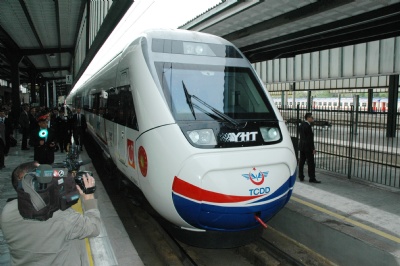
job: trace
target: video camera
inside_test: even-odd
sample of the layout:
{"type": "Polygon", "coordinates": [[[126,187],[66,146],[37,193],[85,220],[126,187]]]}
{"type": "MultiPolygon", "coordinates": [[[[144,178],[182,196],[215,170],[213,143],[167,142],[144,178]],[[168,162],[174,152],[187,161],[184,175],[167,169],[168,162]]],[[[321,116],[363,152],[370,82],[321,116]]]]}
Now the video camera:
{"type": "Polygon", "coordinates": [[[79,194],[73,177],[69,173],[67,168],[54,168],[50,165],[41,165],[33,172],[27,173],[23,178],[21,184],[17,189],[18,199],[18,208],[22,217],[32,219],[44,221],[52,217],[54,212],[60,209],[63,211],[75,204],[79,199],[79,194]]]}

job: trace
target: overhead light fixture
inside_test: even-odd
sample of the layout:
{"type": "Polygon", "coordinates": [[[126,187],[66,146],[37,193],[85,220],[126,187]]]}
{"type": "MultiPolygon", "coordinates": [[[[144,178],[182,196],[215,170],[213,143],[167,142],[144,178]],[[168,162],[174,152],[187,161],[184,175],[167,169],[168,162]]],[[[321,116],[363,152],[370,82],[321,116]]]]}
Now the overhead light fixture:
{"type": "Polygon", "coordinates": [[[55,58],[56,57],[54,53],[50,53],[52,54],[49,54],[50,59],[51,58],[55,58]]]}

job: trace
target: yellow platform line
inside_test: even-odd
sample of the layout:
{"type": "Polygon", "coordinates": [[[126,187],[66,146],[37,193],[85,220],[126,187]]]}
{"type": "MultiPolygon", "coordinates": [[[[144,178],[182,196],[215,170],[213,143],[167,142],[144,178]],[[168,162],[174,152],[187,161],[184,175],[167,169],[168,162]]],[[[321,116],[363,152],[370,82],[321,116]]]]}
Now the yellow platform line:
{"type": "Polygon", "coordinates": [[[329,215],[341,220],[345,221],[345,222],[361,228],[365,230],[373,233],[397,243],[400,243],[400,238],[384,232],[379,230],[372,227],[343,216],[316,205],[293,196],[292,195],[291,199],[299,203],[307,206],[311,208],[329,215]]]}
{"type": "MultiPolygon", "coordinates": [[[[94,265],[90,245],[88,238],[85,238],[85,244],[88,257],[89,263],[90,266],[92,266],[94,265]]],[[[83,214],[83,211],[80,199],[79,200],[76,204],[71,207],[76,211],[82,214],[83,214]]]]}

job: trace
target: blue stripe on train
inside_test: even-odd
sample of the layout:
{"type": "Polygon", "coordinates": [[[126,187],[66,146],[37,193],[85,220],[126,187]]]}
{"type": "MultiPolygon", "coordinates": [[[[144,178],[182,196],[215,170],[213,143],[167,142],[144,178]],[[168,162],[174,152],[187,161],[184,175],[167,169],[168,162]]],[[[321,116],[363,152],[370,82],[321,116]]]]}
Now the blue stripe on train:
{"type": "Polygon", "coordinates": [[[220,206],[204,203],[199,203],[182,197],[173,193],[172,196],[175,207],[181,217],[188,223],[197,228],[209,230],[226,231],[239,231],[253,228],[260,225],[258,221],[253,217],[256,213],[263,221],[267,221],[273,217],[279,210],[283,208],[290,198],[295,180],[296,176],[296,171],[279,189],[269,196],[260,200],[248,204],[266,202],[265,204],[249,206],[236,207],[224,206],[220,206]],[[267,203],[268,199],[273,201],[267,203]]]}

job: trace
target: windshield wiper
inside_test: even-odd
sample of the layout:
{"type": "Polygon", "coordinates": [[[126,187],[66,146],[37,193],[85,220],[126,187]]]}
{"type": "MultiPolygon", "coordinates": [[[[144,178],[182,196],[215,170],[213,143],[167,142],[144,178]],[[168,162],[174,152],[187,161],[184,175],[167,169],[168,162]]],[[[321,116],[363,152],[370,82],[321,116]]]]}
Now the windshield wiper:
{"type": "Polygon", "coordinates": [[[212,106],[208,104],[195,95],[192,94],[192,95],[188,93],[187,89],[183,81],[182,81],[184,92],[185,92],[186,100],[190,108],[195,119],[197,119],[196,118],[193,107],[212,117],[216,115],[217,116],[225,121],[230,123],[236,127],[237,128],[239,127],[240,123],[221,112],[212,106]],[[203,105],[210,109],[213,113],[211,113],[202,108],[196,104],[193,103],[191,98],[193,98],[203,105]]]}
{"type": "Polygon", "coordinates": [[[191,95],[189,94],[183,81],[182,82],[184,91],[186,99],[186,101],[189,106],[193,116],[196,120],[196,116],[194,111],[193,104],[191,99],[191,95]]]}

